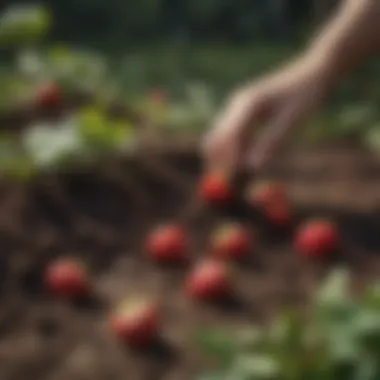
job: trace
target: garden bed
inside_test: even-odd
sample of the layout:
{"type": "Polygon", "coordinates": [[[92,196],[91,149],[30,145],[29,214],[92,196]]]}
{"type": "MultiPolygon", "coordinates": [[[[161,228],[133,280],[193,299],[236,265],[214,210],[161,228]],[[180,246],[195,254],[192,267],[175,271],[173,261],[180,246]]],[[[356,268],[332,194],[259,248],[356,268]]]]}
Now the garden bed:
{"type": "MultiPolygon", "coordinates": [[[[142,248],[146,234],[160,222],[187,219],[189,204],[202,165],[193,148],[178,147],[172,150],[166,149],[148,161],[137,163],[112,162],[96,171],[37,178],[28,184],[2,183],[0,187],[0,245],[1,249],[0,338],[0,378],[10,380],[66,380],[70,379],[113,380],[125,379],[132,380],[189,380],[205,363],[194,347],[193,336],[199,327],[213,325],[229,327],[246,325],[254,321],[266,323],[283,306],[292,305],[303,308],[325,269],[335,263],[308,262],[293,253],[289,231],[274,235],[274,231],[263,232],[259,247],[253,255],[250,264],[238,269],[237,283],[239,302],[228,307],[201,307],[187,300],[181,290],[186,268],[165,269],[157,267],[146,259],[142,248]],[[151,352],[135,354],[123,349],[108,330],[107,317],[110,308],[126,296],[138,293],[156,296],[163,308],[164,344],[151,352]],[[41,281],[41,273],[49,260],[62,255],[73,255],[85,259],[95,277],[99,301],[89,304],[73,305],[54,300],[45,293],[41,281]]],[[[268,171],[268,176],[281,181],[293,197],[296,214],[296,222],[308,216],[325,216],[337,220],[342,230],[344,247],[339,261],[347,264],[352,269],[355,289],[359,291],[364,284],[380,275],[380,192],[380,161],[363,150],[346,146],[339,148],[311,149],[284,156],[268,171]]],[[[200,212],[190,222],[194,259],[205,254],[208,231],[222,218],[217,212],[200,212]]]]}

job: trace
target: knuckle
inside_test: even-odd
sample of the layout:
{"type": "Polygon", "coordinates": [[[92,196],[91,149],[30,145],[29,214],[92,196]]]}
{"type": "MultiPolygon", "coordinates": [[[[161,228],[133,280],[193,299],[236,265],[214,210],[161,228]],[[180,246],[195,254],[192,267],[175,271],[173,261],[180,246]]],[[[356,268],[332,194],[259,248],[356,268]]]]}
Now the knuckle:
{"type": "Polygon", "coordinates": [[[263,96],[261,94],[256,88],[245,88],[237,91],[233,96],[231,103],[231,107],[242,110],[251,110],[257,107],[262,101],[263,96]]]}
{"type": "Polygon", "coordinates": [[[233,94],[230,100],[230,104],[234,105],[239,104],[245,103],[250,98],[250,94],[247,89],[240,89],[233,93],[233,94]]]}

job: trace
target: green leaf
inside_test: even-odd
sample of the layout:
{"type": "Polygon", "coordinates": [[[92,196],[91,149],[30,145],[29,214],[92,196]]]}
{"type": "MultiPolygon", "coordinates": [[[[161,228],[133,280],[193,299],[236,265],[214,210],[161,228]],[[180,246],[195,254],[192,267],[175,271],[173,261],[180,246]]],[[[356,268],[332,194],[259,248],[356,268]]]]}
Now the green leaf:
{"type": "MultiPolygon", "coordinates": [[[[189,126],[193,126],[193,113],[191,109],[188,105],[184,104],[180,104],[176,103],[178,104],[173,104],[166,114],[166,122],[169,128],[179,130],[183,129],[188,130],[189,126]]],[[[159,117],[155,114],[154,118],[156,121],[159,117]]]]}
{"type": "Polygon", "coordinates": [[[325,319],[325,322],[336,320],[345,320],[348,318],[352,318],[357,309],[350,295],[349,290],[350,279],[349,272],[344,269],[338,269],[331,273],[320,287],[316,295],[315,301],[316,313],[319,318],[325,319]]]}
{"type": "Polygon", "coordinates": [[[35,173],[35,169],[30,159],[12,137],[3,135],[0,138],[0,172],[6,176],[11,177],[15,179],[25,180],[31,178],[35,173]]]}
{"type": "Polygon", "coordinates": [[[187,95],[189,106],[193,113],[198,119],[206,122],[212,118],[216,111],[216,106],[213,95],[211,93],[208,87],[202,84],[192,83],[187,88],[187,95]]]}
{"type": "Polygon", "coordinates": [[[207,374],[203,374],[199,376],[198,376],[193,380],[240,380],[238,379],[232,379],[228,377],[227,376],[226,374],[218,373],[211,373],[207,374]]]}
{"type": "Polygon", "coordinates": [[[110,133],[109,137],[111,142],[116,150],[131,150],[136,148],[136,138],[135,129],[132,124],[124,120],[119,120],[115,121],[110,121],[109,125],[110,129],[110,133]]]}
{"type": "Polygon", "coordinates": [[[87,107],[81,111],[79,115],[80,129],[83,137],[91,143],[96,144],[100,147],[104,145],[104,138],[107,134],[108,125],[108,121],[105,114],[99,108],[91,107],[87,107]]]}
{"type": "Polygon", "coordinates": [[[355,380],[378,380],[380,375],[379,366],[377,361],[370,358],[365,358],[358,363],[355,368],[353,378],[355,380]]]}
{"type": "Polygon", "coordinates": [[[380,358],[380,313],[364,309],[360,312],[354,320],[352,325],[352,329],[358,342],[367,350],[373,355],[380,358]]]}
{"type": "Polygon", "coordinates": [[[232,369],[229,373],[232,379],[236,379],[240,378],[249,380],[252,379],[259,380],[263,380],[274,379],[278,377],[281,372],[281,367],[279,362],[273,357],[268,355],[262,354],[244,354],[238,356],[234,362],[232,369]]]}
{"type": "Polygon", "coordinates": [[[368,126],[368,123],[370,123],[374,120],[376,113],[373,107],[368,104],[354,104],[356,105],[351,105],[343,110],[340,115],[339,120],[339,129],[343,132],[352,132],[358,130],[362,130],[368,126]]]}
{"type": "Polygon", "coordinates": [[[51,23],[50,13],[46,8],[41,5],[15,5],[3,11],[3,13],[0,19],[0,44],[20,44],[38,39],[44,36],[50,27],[51,23]]]}
{"type": "Polygon", "coordinates": [[[41,54],[34,50],[28,49],[23,49],[18,53],[17,58],[17,62],[18,70],[20,74],[27,77],[40,78],[45,78],[48,69],[46,63],[41,54]]]}
{"type": "Polygon", "coordinates": [[[248,328],[241,329],[235,334],[236,338],[236,342],[241,350],[255,350],[263,347],[261,346],[266,343],[268,335],[266,330],[262,328],[256,327],[246,327],[248,328]]]}
{"type": "Polygon", "coordinates": [[[83,137],[92,147],[100,153],[101,151],[118,150],[130,150],[135,148],[136,139],[133,126],[127,121],[121,121],[109,120],[100,108],[93,107],[89,107],[83,110],[82,110],[79,116],[80,122],[80,130],[83,137]]]}
{"type": "Polygon", "coordinates": [[[377,284],[372,285],[367,291],[364,297],[366,305],[372,310],[376,310],[376,311],[380,312],[380,283],[375,283],[377,284]]]}
{"type": "Polygon", "coordinates": [[[270,353],[275,353],[277,358],[281,364],[285,379],[297,378],[302,375],[305,364],[304,356],[306,353],[304,345],[305,322],[296,311],[291,312],[287,311],[282,313],[273,326],[270,337],[272,345],[270,353]]]}
{"type": "Polygon", "coordinates": [[[88,91],[96,91],[100,85],[104,85],[106,77],[107,71],[106,63],[101,56],[83,51],[74,51],[62,45],[59,45],[52,48],[48,53],[47,59],[54,77],[65,84],[68,87],[73,87],[88,91]]]}
{"type": "Polygon", "coordinates": [[[238,347],[235,341],[225,333],[219,331],[203,330],[198,332],[196,336],[196,342],[198,346],[204,354],[218,361],[220,365],[224,367],[231,363],[235,357],[237,353],[238,347]]]}
{"type": "Polygon", "coordinates": [[[365,142],[368,147],[375,152],[378,153],[380,152],[380,125],[374,125],[374,126],[370,128],[366,134],[365,133],[364,140],[365,142]]]}
{"type": "Polygon", "coordinates": [[[289,347],[292,350],[299,350],[301,346],[302,342],[302,338],[304,330],[305,325],[300,316],[300,315],[294,312],[285,311],[277,318],[272,327],[270,334],[270,340],[278,349],[288,351],[289,347]]]}
{"type": "Polygon", "coordinates": [[[329,354],[335,363],[352,363],[356,361],[360,352],[360,348],[358,345],[352,330],[351,328],[351,324],[341,324],[336,326],[328,333],[329,343],[328,348],[329,354]]]}
{"type": "Polygon", "coordinates": [[[88,153],[88,148],[79,133],[77,122],[74,118],[63,121],[60,125],[37,124],[26,131],[23,135],[23,143],[26,150],[34,164],[41,169],[58,169],[61,165],[65,165],[75,159],[80,158],[84,159],[88,153]]]}

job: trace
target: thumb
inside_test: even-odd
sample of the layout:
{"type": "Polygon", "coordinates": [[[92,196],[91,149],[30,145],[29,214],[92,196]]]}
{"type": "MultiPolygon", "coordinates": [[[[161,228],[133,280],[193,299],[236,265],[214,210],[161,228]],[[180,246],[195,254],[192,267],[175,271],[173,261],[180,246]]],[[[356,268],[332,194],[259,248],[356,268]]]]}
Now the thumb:
{"type": "Polygon", "coordinates": [[[290,135],[301,120],[302,116],[296,104],[288,106],[277,115],[263,130],[255,140],[253,146],[249,149],[247,157],[245,161],[245,165],[256,170],[262,168],[279,148],[286,139],[290,135]]]}
{"type": "Polygon", "coordinates": [[[217,118],[213,128],[207,135],[203,142],[203,150],[208,166],[219,166],[228,169],[233,169],[240,162],[241,154],[244,150],[244,143],[245,137],[249,132],[252,125],[261,106],[261,102],[253,100],[251,96],[246,95],[235,97],[226,109],[217,118]]]}

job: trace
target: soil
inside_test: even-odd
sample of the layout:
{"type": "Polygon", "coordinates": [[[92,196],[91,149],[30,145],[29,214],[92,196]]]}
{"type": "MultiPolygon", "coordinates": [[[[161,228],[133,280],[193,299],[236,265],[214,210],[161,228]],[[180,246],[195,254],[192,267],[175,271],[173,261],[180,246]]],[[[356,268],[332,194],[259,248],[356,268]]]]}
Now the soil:
{"type": "Polygon", "coordinates": [[[380,161],[361,149],[348,146],[301,151],[285,155],[267,171],[266,176],[282,181],[293,197],[296,225],[307,217],[324,216],[338,221],[344,240],[344,247],[333,263],[307,262],[293,252],[291,242],[291,231],[273,231],[243,211],[235,209],[230,211],[261,232],[260,245],[252,255],[251,262],[237,269],[237,302],[227,307],[196,305],[185,298],[182,291],[183,280],[188,268],[160,268],[145,259],[143,248],[144,237],[153,226],[166,221],[179,220],[186,224],[192,237],[192,256],[194,260],[206,253],[208,232],[223,218],[232,217],[218,211],[196,208],[190,201],[194,196],[194,187],[201,170],[201,163],[193,150],[166,151],[143,163],[109,163],[95,172],[86,171],[56,176],[44,176],[27,185],[7,182],[0,184],[0,380],[88,380],[187,380],[206,364],[192,343],[194,332],[201,326],[219,326],[227,328],[246,325],[254,321],[267,323],[282,306],[306,307],[312,291],[327,269],[342,263],[347,265],[353,272],[353,290],[360,291],[364,285],[380,275],[380,161]],[[134,294],[147,294],[157,298],[162,308],[162,342],[149,352],[137,353],[122,347],[110,333],[107,323],[108,312],[123,298],[134,294]],[[54,299],[44,291],[41,274],[51,259],[65,255],[83,258],[94,276],[96,296],[93,300],[79,304],[72,304],[54,299]]]}

